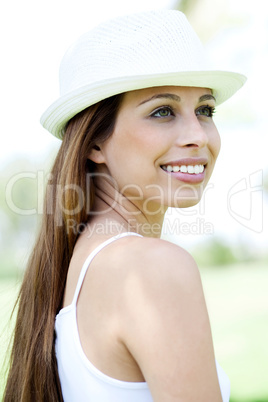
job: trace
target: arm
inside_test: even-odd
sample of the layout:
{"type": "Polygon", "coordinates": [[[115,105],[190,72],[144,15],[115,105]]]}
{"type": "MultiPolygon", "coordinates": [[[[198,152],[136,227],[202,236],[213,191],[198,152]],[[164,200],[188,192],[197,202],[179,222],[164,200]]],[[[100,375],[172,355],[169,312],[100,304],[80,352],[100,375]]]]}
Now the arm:
{"type": "Polygon", "coordinates": [[[195,401],[206,402],[210,401],[217,402],[222,401],[217,374],[210,326],[199,273],[196,264],[190,255],[179,247],[157,239],[152,239],[152,243],[158,242],[154,247],[147,248],[140,251],[139,265],[136,259],[128,268],[128,276],[122,301],[121,324],[122,341],[136,360],[149,386],[155,402],[191,402],[195,401]]]}

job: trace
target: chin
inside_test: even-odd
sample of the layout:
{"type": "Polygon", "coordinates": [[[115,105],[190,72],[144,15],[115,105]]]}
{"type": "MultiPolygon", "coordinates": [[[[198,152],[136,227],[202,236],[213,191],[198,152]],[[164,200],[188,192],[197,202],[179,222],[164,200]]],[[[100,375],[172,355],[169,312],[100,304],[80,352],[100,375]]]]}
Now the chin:
{"type": "Polygon", "coordinates": [[[176,201],[176,205],[172,205],[171,207],[178,208],[188,208],[192,207],[196,205],[200,202],[200,199],[177,199],[176,201]]]}
{"type": "Polygon", "coordinates": [[[188,188],[187,191],[182,191],[178,194],[179,193],[173,195],[173,200],[171,200],[171,204],[170,207],[181,208],[188,208],[197,205],[200,201],[202,197],[203,193],[203,188],[192,188],[191,187],[190,192],[188,188]]]}

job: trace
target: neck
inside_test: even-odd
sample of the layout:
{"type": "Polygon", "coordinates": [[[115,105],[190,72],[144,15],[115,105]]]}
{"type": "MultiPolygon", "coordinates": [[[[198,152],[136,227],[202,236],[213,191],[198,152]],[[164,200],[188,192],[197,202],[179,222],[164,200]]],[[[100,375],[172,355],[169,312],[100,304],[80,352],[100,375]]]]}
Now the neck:
{"type": "Polygon", "coordinates": [[[99,176],[94,180],[95,191],[94,214],[96,219],[113,221],[120,226],[120,230],[132,231],[140,234],[146,237],[160,237],[165,212],[167,208],[163,207],[159,208],[159,205],[150,205],[150,211],[146,203],[146,213],[140,204],[129,198],[125,196],[117,190],[111,181],[104,176],[99,176]]]}

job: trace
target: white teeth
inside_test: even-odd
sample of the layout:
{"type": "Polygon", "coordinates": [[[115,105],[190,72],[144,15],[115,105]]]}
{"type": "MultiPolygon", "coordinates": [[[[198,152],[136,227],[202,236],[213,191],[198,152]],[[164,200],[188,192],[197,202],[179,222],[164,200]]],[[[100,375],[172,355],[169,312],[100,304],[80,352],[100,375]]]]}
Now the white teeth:
{"type": "Polygon", "coordinates": [[[199,165],[195,165],[194,168],[194,172],[195,174],[199,174],[200,172],[200,170],[199,165]]]}
{"type": "Polygon", "coordinates": [[[162,169],[168,172],[172,172],[176,173],[179,172],[193,174],[199,174],[203,172],[204,170],[204,165],[187,165],[189,166],[184,165],[180,166],[176,165],[175,166],[169,165],[164,166],[163,164],[162,169]]]}
{"type": "Polygon", "coordinates": [[[193,172],[194,174],[194,166],[190,165],[188,167],[188,173],[192,174],[193,172]]]}

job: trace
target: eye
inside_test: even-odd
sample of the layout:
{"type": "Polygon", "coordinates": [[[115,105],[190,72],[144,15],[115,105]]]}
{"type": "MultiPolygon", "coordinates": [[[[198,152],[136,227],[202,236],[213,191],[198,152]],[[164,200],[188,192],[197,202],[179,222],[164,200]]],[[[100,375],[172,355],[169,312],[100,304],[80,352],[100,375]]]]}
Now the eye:
{"type": "Polygon", "coordinates": [[[164,118],[172,116],[174,116],[174,113],[171,107],[167,106],[164,106],[157,109],[150,114],[150,117],[159,118],[164,118]]]}
{"type": "Polygon", "coordinates": [[[210,105],[206,105],[199,107],[196,111],[196,115],[201,116],[203,116],[207,117],[212,118],[215,112],[215,107],[209,106],[210,105]]]}

